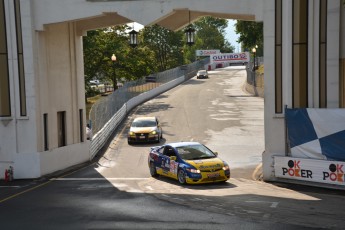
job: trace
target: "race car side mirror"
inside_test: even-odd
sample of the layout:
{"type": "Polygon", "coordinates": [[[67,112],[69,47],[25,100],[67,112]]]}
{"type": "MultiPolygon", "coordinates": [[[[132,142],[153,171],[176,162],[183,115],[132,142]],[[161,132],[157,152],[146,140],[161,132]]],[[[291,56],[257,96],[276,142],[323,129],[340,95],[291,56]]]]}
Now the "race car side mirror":
{"type": "Polygon", "coordinates": [[[214,152],[215,155],[218,156],[218,152],[214,152]]]}

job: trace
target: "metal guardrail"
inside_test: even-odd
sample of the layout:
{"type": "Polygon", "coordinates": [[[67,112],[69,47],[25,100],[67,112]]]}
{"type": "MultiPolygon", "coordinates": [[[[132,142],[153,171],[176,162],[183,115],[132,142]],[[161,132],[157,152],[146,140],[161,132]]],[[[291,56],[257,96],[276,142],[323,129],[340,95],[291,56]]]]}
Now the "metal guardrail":
{"type": "Polygon", "coordinates": [[[196,71],[202,68],[209,62],[209,58],[192,63],[181,67],[177,67],[160,73],[153,74],[136,81],[127,82],[121,87],[109,95],[96,102],[92,107],[89,114],[89,122],[91,126],[94,133],[98,132],[112,117],[128,100],[143,93],[151,90],[177,78],[184,75],[190,78],[194,76],[196,71]]]}

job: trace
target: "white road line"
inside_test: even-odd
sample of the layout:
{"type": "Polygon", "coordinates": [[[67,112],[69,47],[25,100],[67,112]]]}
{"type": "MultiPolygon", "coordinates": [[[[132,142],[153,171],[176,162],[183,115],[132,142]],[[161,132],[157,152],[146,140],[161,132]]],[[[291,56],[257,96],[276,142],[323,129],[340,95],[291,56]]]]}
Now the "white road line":
{"type": "Polygon", "coordinates": [[[0,186],[0,188],[20,188],[22,186],[0,186]]]}
{"type": "Polygon", "coordinates": [[[154,189],[150,186],[146,186],[147,189],[153,191],[154,189]]]}
{"type": "Polygon", "coordinates": [[[170,196],[165,194],[160,194],[160,196],[168,198],[170,198],[170,196]]]}
{"type": "Polygon", "coordinates": [[[272,205],[269,207],[273,208],[276,208],[278,206],[279,202],[272,202],[272,205]]]}
{"type": "Polygon", "coordinates": [[[263,218],[265,218],[265,219],[270,217],[271,215],[267,213],[265,214],[264,214],[263,218]]]}
{"type": "Polygon", "coordinates": [[[279,202],[275,202],[263,201],[246,201],[244,202],[251,203],[270,203],[271,204],[270,207],[272,208],[276,208],[278,206],[279,202]]]}
{"type": "Polygon", "coordinates": [[[214,206],[210,206],[210,208],[218,209],[221,210],[225,210],[225,209],[220,207],[214,206]]]}
{"type": "Polygon", "coordinates": [[[219,207],[220,208],[225,206],[222,204],[215,204],[213,205],[219,207]]]}
{"type": "Polygon", "coordinates": [[[121,188],[128,187],[128,185],[123,183],[112,183],[112,185],[118,188],[121,188]]]}
{"type": "Polygon", "coordinates": [[[126,192],[133,193],[143,193],[143,191],[138,189],[131,188],[128,190],[126,190],[126,192]]]}
{"type": "Polygon", "coordinates": [[[146,180],[150,178],[52,178],[49,180],[54,181],[54,180],[59,181],[127,181],[142,180],[146,180]]]}
{"type": "Polygon", "coordinates": [[[248,214],[259,214],[262,212],[250,210],[246,210],[248,214]]]}
{"type": "Polygon", "coordinates": [[[228,215],[234,216],[236,214],[234,214],[230,212],[226,213],[228,215]]]}

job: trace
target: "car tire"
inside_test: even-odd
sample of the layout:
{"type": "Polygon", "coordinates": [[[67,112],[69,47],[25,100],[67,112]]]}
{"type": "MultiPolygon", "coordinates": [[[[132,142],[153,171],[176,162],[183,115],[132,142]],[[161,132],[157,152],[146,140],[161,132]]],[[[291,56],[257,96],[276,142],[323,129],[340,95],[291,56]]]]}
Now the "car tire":
{"type": "Polygon", "coordinates": [[[151,162],[150,165],[149,169],[150,167],[150,175],[153,177],[158,177],[158,175],[155,167],[153,162],[151,162]]]}
{"type": "Polygon", "coordinates": [[[186,177],[185,173],[183,169],[180,169],[178,172],[178,180],[180,184],[186,184],[186,177]]]}

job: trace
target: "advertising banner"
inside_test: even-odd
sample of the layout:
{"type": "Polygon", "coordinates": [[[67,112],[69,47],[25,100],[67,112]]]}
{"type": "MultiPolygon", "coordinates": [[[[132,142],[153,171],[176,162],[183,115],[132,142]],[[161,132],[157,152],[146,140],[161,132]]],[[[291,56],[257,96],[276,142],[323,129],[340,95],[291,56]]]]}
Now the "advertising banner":
{"type": "Polygon", "coordinates": [[[288,141],[292,157],[301,158],[307,158],[338,161],[345,161],[345,109],[331,108],[323,109],[325,108],[299,108],[291,109],[285,108],[285,116],[288,134],[288,141]]]}
{"type": "Polygon", "coordinates": [[[279,178],[283,178],[297,180],[315,182],[340,185],[345,186],[344,170],[345,172],[345,162],[337,161],[313,160],[315,159],[298,158],[284,157],[274,156],[274,166],[275,176],[279,178]]]}
{"type": "Polygon", "coordinates": [[[196,50],[196,56],[210,56],[212,54],[220,54],[220,50],[196,50]]]}
{"type": "Polygon", "coordinates": [[[226,62],[233,63],[242,63],[249,62],[250,60],[250,56],[249,52],[243,52],[241,53],[228,53],[214,54],[210,55],[210,60],[211,64],[214,63],[222,63],[226,62]]]}

